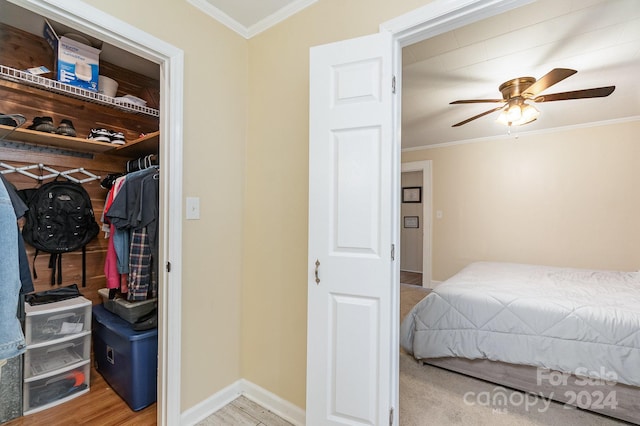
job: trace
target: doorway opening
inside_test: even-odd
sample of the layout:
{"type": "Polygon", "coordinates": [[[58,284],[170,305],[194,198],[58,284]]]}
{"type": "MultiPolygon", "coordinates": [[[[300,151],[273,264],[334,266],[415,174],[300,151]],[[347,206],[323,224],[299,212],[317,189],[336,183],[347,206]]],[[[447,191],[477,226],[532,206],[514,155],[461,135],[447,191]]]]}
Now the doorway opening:
{"type": "MultiPolygon", "coordinates": [[[[394,119],[392,134],[395,140],[394,145],[400,153],[402,147],[401,139],[402,115],[402,72],[403,62],[402,58],[403,48],[467,25],[505,12],[527,4],[531,0],[509,0],[489,2],[479,1],[468,2],[460,1],[449,2],[437,0],[421,8],[392,20],[381,25],[381,31],[389,31],[392,35],[393,75],[398,83],[400,96],[395,96],[392,101],[392,112],[394,119]]],[[[395,396],[395,403],[399,405],[400,399],[400,368],[399,353],[393,358],[393,388],[391,394],[395,396]]],[[[394,302],[392,319],[399,322],[391,325],[394,331],[393,341],[398,343],[401,309],[400,298],[394,302]]],[[[431,238],[432,232],[430,223],[429,237],[424,240],[429,242],[428,255],[428,260],[423,264],[423,268],[429,267],[428,278],[423,277],[423,286],[431,288],[431,238]]],[[[403,164],[399,155],[395,166],[398,170],[396,176],[399,181],[402,172],[411,170],[408,162],[403,164]]],[[[402,219],[401,206],[402,194],[391,197],[395,204],[396,218],[402,219]]],[[[393,294],[400,294],[400,270],[393,278],[391,284],[393,294]]],[[[431,184],[431,161],[425,161],[428,165],[429,186],[431,184]]],[[[431,219],[432,207],[429,203],[428,214],[424,216],[431,219]]],[[[395,187],[401,190],[401,183],[397,182],[395,187]]],[[[400,231],[395,238],[400,239],[400,231]]],[[[394,417],[394,423],[400,419],[394,417]]],[[[424,189],[428,184],[423,184],[424,189]]],[[[430,187],[429,196],[432,192],[430,187]]]]}
{"type": "Polygon", "coordinates": [[[431,288],[432,270],[432,177],[430,160],[403,163],[401,169],[401,186],[402,190],[400,212],[401,223],[400,228],[400,244],[401,249],[400,264],[401,283],[418,285],[427,288],[431,288]],[[404,195],[404,188],[412,188],[406,192],[420,195],[419,200],[406,199],[404,195]]]}
{"type": "Polygon", "coordinates": [[[98,39],[134,55],[141,57],[158,65],[160,69],[160,99],[159,146],[158,151],[162,173],[160,177],[159,212],[159,251],[158,294],[158,395],[157,425],[180,424],[181,319],[182,215],[181,203],[182,197],[182,155],[183,55],[182,51],[100,10],[81,2],[70,4],[55,3],[45,0],[6,0],[35,14],[43,16],[98,39]]]}

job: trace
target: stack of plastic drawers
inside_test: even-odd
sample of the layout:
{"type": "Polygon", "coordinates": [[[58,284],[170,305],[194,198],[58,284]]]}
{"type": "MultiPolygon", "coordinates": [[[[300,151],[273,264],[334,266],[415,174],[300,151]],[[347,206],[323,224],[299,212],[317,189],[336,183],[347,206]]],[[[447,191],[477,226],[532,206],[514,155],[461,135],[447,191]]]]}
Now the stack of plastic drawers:
{"type": "Polygon", "coordinates": [[[65,402],[89,391],[92,311],[90,301],[83,297],[76,297],[68,300],[34,306],[25,303],[25,337],[27,345],[24,361],[23,408],[25,416],[65,402]]]}

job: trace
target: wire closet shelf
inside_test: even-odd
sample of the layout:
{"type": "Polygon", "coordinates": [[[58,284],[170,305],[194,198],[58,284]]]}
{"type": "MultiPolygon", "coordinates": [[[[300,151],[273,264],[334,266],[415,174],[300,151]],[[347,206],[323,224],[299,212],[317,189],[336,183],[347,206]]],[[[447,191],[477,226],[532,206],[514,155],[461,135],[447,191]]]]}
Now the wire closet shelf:
{"type": "Polygon", "coordinates": [[[105,105],[125,111],[159,117],[159,110],[136,104],[125,102],[109,96],[70,85],[2,65],[0,65],[0,78],[7,80],[25,84],[52,92],[99,104],[105,105]]]}

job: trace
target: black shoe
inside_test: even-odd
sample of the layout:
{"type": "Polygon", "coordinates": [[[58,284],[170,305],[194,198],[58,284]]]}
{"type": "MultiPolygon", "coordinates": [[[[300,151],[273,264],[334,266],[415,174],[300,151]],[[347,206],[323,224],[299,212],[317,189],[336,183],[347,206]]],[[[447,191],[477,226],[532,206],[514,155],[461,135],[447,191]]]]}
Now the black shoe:
{"type": "Polygon", "coordinates": [[[0,124],[3,125],[13,127],[17,127],[18,125],[16,121],[9,115],[7,115],[0,113],[0,124]]]}
{"type": "Polygon", "coordinates": [[[66,136],[75,137],[76,135],[76,131],[70,119],[62,119],[59,126],[56,130],[55,132],[58,134],[66,136]]]}
{"type": "Polygon", "coordinates": [[[53,123],[53,118],[44,116],[46,117],[35,117],[32,124],[27,128],[29,129],[44,132],[51,133],[55,133],[56,128],[53,123]]]}

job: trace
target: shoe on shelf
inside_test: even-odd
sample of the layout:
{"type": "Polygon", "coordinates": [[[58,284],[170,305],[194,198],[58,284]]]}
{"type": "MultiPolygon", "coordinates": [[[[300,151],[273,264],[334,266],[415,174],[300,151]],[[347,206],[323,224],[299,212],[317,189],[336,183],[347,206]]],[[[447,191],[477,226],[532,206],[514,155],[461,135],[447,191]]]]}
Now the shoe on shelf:
{"type": "Polygon", "coordinates": [[[58,127],[55,132],[58,134],[66,136],[75,137],[76,135],[76,131],[70,119],[62,119],[58,127]]]}
{"type": "Polygon", "coordinates": [[[124,134],[121,132],[111,132],[110,137],[110,141],[112,144],[119,145],[124,145],[126,142],[124,134]]]}
{"type": "Polygon", "coordinates": [[[107,142],[111,142],[110,135],[111,132],[106,129],[100,128],[96,129],[91,129],[91,130],[87,138],[88,139],[96,141],[107,142]]]}
{"type": "Polygon", "coordinates": [[[115,145],[124,145],[126,142],[124,134],[122,132],[118,132],[108,129],[101,128],[97,129],[91,129],[91,130],[87,139],[104,142],[108,142],[115,145]]]}
{"type": "Polygon", "coordinates": [[[13,127],[17,127],[18,125],[16,121],[9,115],[6,115],[2,113],[0,113],[0,125],[3,125],[13,127]]]}
{"type": "Polygon", "coordinates": [[[45,116],[43,117],[34,117],[33,122],[27,129],[33,130],[50,133],[55,133],[56,128],[53,123],[53,118],[45,116]]]}

